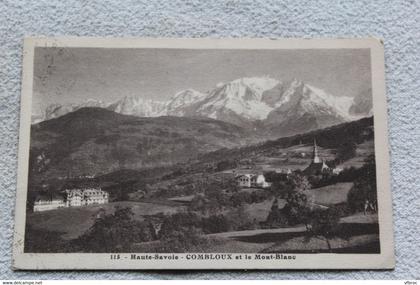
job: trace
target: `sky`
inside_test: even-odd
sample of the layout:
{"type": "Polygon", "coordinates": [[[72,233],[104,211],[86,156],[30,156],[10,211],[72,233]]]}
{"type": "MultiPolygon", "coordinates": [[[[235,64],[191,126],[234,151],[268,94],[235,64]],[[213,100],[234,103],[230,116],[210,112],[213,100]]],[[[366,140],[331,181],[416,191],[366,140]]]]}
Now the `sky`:
{"type": "Polygon", "coordinates": [[[91,98],[108,102],[115,101],[125,96],[137,96],[159,100],[166,100],[179,91],[190,88],[203,92],[213,89],[219,82],[227,82],[238,78],[268,76],[283,81],[296,78],[336,96],[346,96],[353,97],[370,89],[371,83],[370,54],[368,49],[329,49],[289,50],[221,50],[166,49],[86,48],[54,48],[39,47],[35,48],[34,67],[33,108],[44,108],[51,103],[78,103],[91,98]]]}

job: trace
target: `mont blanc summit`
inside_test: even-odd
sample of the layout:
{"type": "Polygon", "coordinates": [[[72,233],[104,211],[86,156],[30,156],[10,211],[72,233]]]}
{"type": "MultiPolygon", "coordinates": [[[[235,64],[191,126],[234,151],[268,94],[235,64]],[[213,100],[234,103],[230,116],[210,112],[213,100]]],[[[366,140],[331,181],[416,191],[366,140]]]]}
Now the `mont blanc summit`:
{"type": "Polygon", "coordinates": [[[91,100],[78,104],[50,105],[42,112],[34,117],[33,123],[58,117],[86,106],[92,106],[104,108],[118,113],[143,117],[173,116],[184,117],[206,117],[227,122],[243,127],[254,127],[257,122],[259,128],[265,128],[275,135],[287,135],[302,131],[320,128],[360,118],[369,115],[360,112],[356,115],[352,110],[356,109],[356,100],[350,97],[332,95],[323,90],[297,79],[282,81],[266,76],[264,77],[245,77],[218,84],[207,92],[203,92],[189,88],[177,92],[166,101],[142,98],[141,96],[127,96],[113,102],[107,103],[101,101],[91,100]]]}

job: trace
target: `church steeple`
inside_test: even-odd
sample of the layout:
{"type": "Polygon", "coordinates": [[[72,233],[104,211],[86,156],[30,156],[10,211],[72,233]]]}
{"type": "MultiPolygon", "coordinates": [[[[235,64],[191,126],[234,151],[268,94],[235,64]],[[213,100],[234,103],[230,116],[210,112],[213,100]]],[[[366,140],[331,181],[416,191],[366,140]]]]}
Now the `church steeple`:
{"type": "Polygon", "coordinates": [[[319,157],[317,143],[316,145],[316,140],[314,137],[313,146],[313,153],[312,160],[310,164],[304,171],[305,174],[315,175],[319,175],[324,173],[328,173],[332,172],[332,171],[324,161],[319,157]]]}
{"type": "Polygon", "coordinates": [[[321,161],[318,155],[318,151],[315,137],[314,139],[313,150],[313,155],[312,160],[313,158],[313,163],[320,163],[321,161]]]}

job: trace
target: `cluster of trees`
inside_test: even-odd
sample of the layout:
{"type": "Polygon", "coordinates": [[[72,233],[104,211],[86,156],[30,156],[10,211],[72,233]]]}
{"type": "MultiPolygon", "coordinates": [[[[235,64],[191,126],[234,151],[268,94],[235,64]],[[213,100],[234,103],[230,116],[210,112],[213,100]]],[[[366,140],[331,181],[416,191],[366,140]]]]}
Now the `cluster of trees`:
{"type": "MultiPolygon", "coordinates": [[[[279,195],[272,194],[268,191],[263,190],[252,192],[237,192],[229,195],[219,189],[211,187],[207,188],[203,195],[197,195],[191,204],[191,210],[200,211],[213,207],[214,211],[205,211],[200,214],[192,212],[183,212],[170,215],[151,218],[141,221],[134,219],[133,214],[130,208],[116,208],[114,213],[99,217],[91,228],[84,234],[71,242],[63,240],[60,233],[38,230],[28,226],[25,242],[25,252],[131,252],[133,244],[149,241],[158,241],[160,252],[182,252],[194,250],[199,251],[209,246],[209,240],[203,234],[215,233],[239,230],[254,229],[260,226],[245,212],[244,204],[255,203],[275,196],[270,212],[265,223],[269,227],[284,227],[302,224],[306,226],[307,235],[325,239],[330,249],[330,239],[339,234],[339,220],[343,213],[342,209],[338,206],[332,206],[326,209],[316,207],[309,201],[305,191],[308,187],[308,180],[299,173],[295,173],[285,180],[280,176],[272,175],[271,180],[287,183],[287,192],[283,189],[278,189],[287,203],[283,208],[279,208],[279,195]],[[155,229],[156,223],[161,224],[159,232],[155,229]]],[[[351,175],[357,175],[353,187],[348,194],[347,207],[354,211],[361,211],[365,209],[367,203],[376,207],[377,202],[376,181],[376,169],[374,156],[370,156],[362,168],[358,169],[356,174],[350,171],[351,175]]]]}
{"type": "Polygon", "coordinates": [[[218,162],[216,166],[216,171],[221,171],[229,169],[233,169],[237,167],[238,165],[237,161],[233,160],[223,160],[219,162],[218,162]]]}
{"type": "Polygon", "coordinates": [[[25,232],[24,247],[24,251],[28,253],[50,253],[71,252],[70,243],[61,238],[62,233],[54,231],[50,231],[42,229],[37,229],[27,224],[25,232]]]}
{"type": "Polygon", "coordinates": [[[273,195],[271,191],[263,190],[254,190],[256,191],[248,192],[238,192],[233,194],[230,199],[231,202],[233,207],[239,207],[246,204],[250,204],[259,203],[269,199],[273,197],[273,195]]]}
{"type": "Polygon", "coordinates": [[[325,210],[318,210],[312,211],[311,215],[308,219],[307,226],[308,231],[307,231],[310,236],[320,237],[324,238],[327,243],[329,251],[333,250],[330,243],[330,239],[338,235],[339,235],[339,226],[340,214],[339,210],[334,207],[332,207],[325,210]]]}
{"type": "Polygon", "coordinates": [[[201,212],[204,215],[217,213],[224,209],[229,208],[227,209],[238,208],[248,204],[260,203],[273,197],[272,191],[262,190],[255,190],[251,192],[244,191],[240,191],[232,193],[226,193],[217,188],[213,188],[209,187],[202,195],[197,195],[194,197],[189,205],[189,210],[201,212]]]}
{"type": "Polygon", "coordinates": [[[369,206],[370,211],[371,210],[375,212],[377,211],[377,193],[376,172],[376,168],[375,157],[372,155],[367,158],[363,167],[359,169],[359,174],[354,181],[354,185],[348,194],[347,198],[347,202],[349,207],[353,212],[362,211],[366,211],[369,206]]]}
{"type": "Polygon", "coordinates": [[[230,192],[235,192],[238,190],[234,178],[229,175],[222,174],[220,175],[209,175],[205,173],[182,177],[167,182],[170,183],[162,183],[162,185],[156,185],[148,191],[151,195],[151,197],[160,199],[164,198],[168,198],[176,196],[186,196],[196,194],[200,194],[214,192],[213,196],[217,195],[217,193],[229,191],[230,192]]]}
{"type": "Polygon", "coordinates": [[[371,155],[366,158],[364,165],[360,168],[356,168],[352,167],[344,169],[340,174],[334,175],[327,173],[317,176],[312,175],[307,178],[313,188],[317,188],[338,183],[347,182],[353,182],[354,185],[348,194],[347,200],[347,204],[351,211],[355,212],[365,210],[367,205],[375,211],[377,206],[377,196],[376,173],[376,164],[374,155],[371,155]]]}
{"type": "Polygon", "coordinates": [[[145,247],[142,252],[173,253],[198,252],[204,252],[210,245],[211,241],[205,237],[203,237],[201,231],[193,226],[188,228],[181,228],[183,229],[173,231],[170,235],[165,236],[160,239],[159,242],[154,245],[150,245],[145,247]]]}
{"type": "Polygon", "coordinates": [[[200,251],[205,249],[210,241],[202,234],[207,234],[238,230],[252,229],[258,226],[244,211],[242,207],[230,211],[225,214],[217,214],[204,216],[191,212],[182,212],[169,215],[158,216],[141,221],[137,220],[130,208],[121,208],[117,207],[113,213],[98,217],[90,229],[78,238],[71,240],[65,240],[61,238],[62,233],[40,230],[28,227],[26,231],[28,238],[25,239],[25,252],[92,252],[96,253],[111,252],[132,252],[135,244],[152,241],[156,241],[160,248],[153,248],[159,252],[173,252],[200,251]]]}
{"type": "Polygon", "coordinates": [[[134,243],[156,240],[157,236],[154,227],[150,221],[140,221],[133,219],[133,214],[130,208],[116,208],[114,213],[102,216],[97,219],[90,229],[78,238],[71,240],[65,240],[61,237],[62,233],[33,228],[28,225],[26,229],[25,248],[25,252],[41,252],[45,253],[66,252],[91,252],[95,253],[112,252],[130,252],[133,244],[134,243]]]}
{"type": "Polygon", "coordinates": [[[281,209],[278,208],[278,202],[276,198],[273,203],[269,216],[268,216],[265,224],[270,227],[284,227],[302,224],[306,226],[306,233],[308,237],[316,237],[325,239],[327,243],[329,250],[331,250],[330,239],[339,234],[339,222],[341,215],[339,210],[334,207],[326,208],[328,209],[313,208],[311,207],[307,197],[303,192],[300,191],[288,194],[286,201],[286,205],[281,209]]]}
{"type": "Polygon", "coordinates": [[[235,230],[241,230],[255,228],[256,224],[245,214],[242,208],[238,208],[225,214],[218,214],[207,216],[201,216],[195,213],[189,212],[182,212],[171,215],[164,216],[161,222],[161,226],[157,236],[157,243],[153,245],[146,245],[146,248],[154,252],[202,252],[207,250],[215,241],[206,237],[205,234],[217,233],[235,230]]]}
{"type": "Polygon", "coordinates": [[[349,182],[353,182],[357,180],[361,176],[363,176],[366,169],[364,165],[363,167],[359,168],[351,167],[345,168],[337,175],[330,173],[323,173],[320,175],[309,175],[307,178],[312,188],[317,188],[335,184],[338,183],[349,182]]]}
{"type": "Polygon", "coordinates": [[[228,211],[224,214],[217,214],[206,216],[202,216],[192,212],[181,212],[166,216],[163,218],[160,230],[157,237],[161,240],[164,240],[172,237],[175,232],[184,232],[193,230],[198,233],[203,234],[209,234],[216,233],[239,230],[252,229],[256,227],[256,224],[245,211],[243,207],[239,207],[239,208],[228,211]]]}
{"type": "Polygon", "coordinates": [[[342,143],[337,149],[335,163],[338,164],[347,160],[354,157],[356,155],[356,151],[357,147],[356,143],[351,141],[350,141],[342,143]]]}
{"type": "Polygon", "coordinates": [[[282,198],[286,197],[288,194],[293,193],[297,191],[304,191],[311,188],[311,185],[308,180],[306,176],[304,176],[301,171],[296,171],[288,175],[280,173],[270,172],[265,173],[266,180],[272,183],[271,188],[271,192],[276,196],[282,198]]]}
{"type": "Polygon", "coordinates": [[[285,148],[296,145],[301,143],[306,144],[312,144],[315,137],[318,144],[326,148],[337,149],[343,149],[338,151],[343,155],[344,158],[352,153],[347,151],[355,144],[359,144],[373,139],[374,134],[372,126],[373,126],[373,117],[371,117],[334,126],[321,130],[317,130],[303,134],[296,135],[288,137],[284,137],[274,140],[248,146],[229,149],[222,149],[201,155],[198,159],[202,162],[215,162],[228,159],[231,160],[239,160],[257,155],[257,154],[272,153],[281,148],[285,148]]]}
{"type": "MultiPolygon", "coordinates": [[[[367,157],[364,165],[359,169],[350,168],[344,171],[338,176],[324,176],[316,183],[330,183],[334,179],[334,183],[353,181],[354,185],[348,194],[347,202],[344,206],[342,205],[331,206],[327,208],[315,207],[309,202],[304,190],[307,183],[296,177],[292,180],[295,187],[290,187],[291,190],[283,196],[287,202],[282,209],[279,209],[277,199],[274,200],[270,213],[265,224],[270,227],[283,227],[304,224],[307,229],[307,234],[325,239],[331,251],[330,239],[339,234],[339,221],[342,216],[350,211],[356,212],[365,210],[368,206],[372,211],[377,211],[377,201],[376,168],[374,155],[367,157]]],[[[309,182],[313,183],[313,177],[309,177],[309,182]]]]}
{"type": "Polygon", "coordinates": [[[155,229],[150,221],[140,221],[133,219],[133,213],[130,208],[116,208],[114,213],[108,215],[104,215],[96,220],[93,226],[84,234],[78,238],[72,241],[71,246],[83,252],[93,252],[97,253],[104,252],[130,252],[133,243],[136,243],[155,240],[156,236],[155,229]]]}
{"type": "Polygon", "coordinates": [[[307,197],[302,191],[296,192],[287,194],[285,206],[281,209],[279,209],[278,204],[278,199],[276,198],[273,202],[270,212],[268,216],[265,224],[271,227],[282,227],[293,226],[299,224],[308,224],[308,218],[310,215],[310,210],[307,197]]]}

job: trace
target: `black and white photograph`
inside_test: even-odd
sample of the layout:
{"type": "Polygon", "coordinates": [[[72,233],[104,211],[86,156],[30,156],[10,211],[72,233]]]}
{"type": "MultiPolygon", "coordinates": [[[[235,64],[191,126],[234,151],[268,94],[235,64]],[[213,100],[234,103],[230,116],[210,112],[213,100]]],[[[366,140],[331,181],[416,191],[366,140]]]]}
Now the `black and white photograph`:
{"type": "Polygon", "coordinates": [[[189,268],[194,261],[201,268],[389,268],[393,266],[392,229],[383,73],[383,50],[377,40],[154,40],[80,40],[28,39],[26,44],[19,161],[19,177],[15,237],[15,262],[23,268],[117,268],[151,268],[159,266],[160,259],[178,259],[178,266],[162,260],[163,268],[189,268]],[[83,254],[89,261],[63,260],[75,254],[83,254]],[[55,264],[45,265],[50,254],[55,257],[55,264]],[[32,265],[24,256],[39,257],[32,265]],[[154,259],[152,266],[146,265],[148,256],[154,259]],[[102,263],[93,265],[97,253],[102,263]]]}

